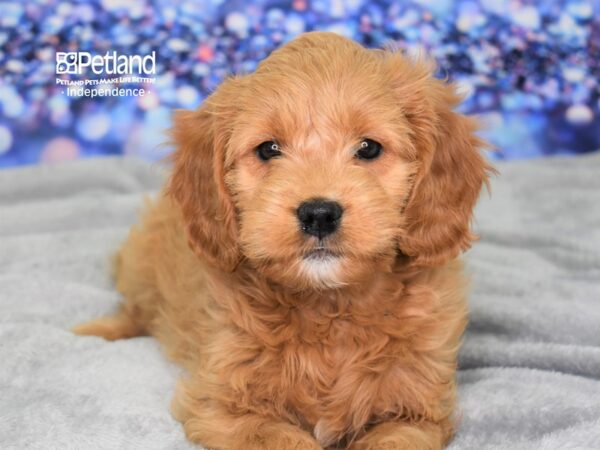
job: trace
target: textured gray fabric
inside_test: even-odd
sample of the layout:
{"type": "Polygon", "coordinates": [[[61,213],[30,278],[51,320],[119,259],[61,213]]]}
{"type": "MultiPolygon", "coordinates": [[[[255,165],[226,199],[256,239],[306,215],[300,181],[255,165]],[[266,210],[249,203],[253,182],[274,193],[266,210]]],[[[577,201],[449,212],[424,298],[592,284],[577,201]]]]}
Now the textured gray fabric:
{"type": "MultiPolygon", "coordinates": [[[[166,361],[153,338],[140,338],[109,343],[97,338],[75,338],[68,329],[76,323],[114,311],[119,299],[109,277],[109,257],[135,221],[145,193],[155,192],[162,180],[160,168],[135,159],[101,159],[0,171],[0,449],[190,449],[179,424],[169,415],[169,404],[179,369],[166,361]]],[[[473,279],[470,324],[460,356],[460,427],[451,449],[600,449],[600,162],[599,154],[569,159],[554,159],[497,164],[502,175],[492,181],[492,198],[485,193],[478,208],[476,227],[482,238],[466,256],[473,279]]]]}

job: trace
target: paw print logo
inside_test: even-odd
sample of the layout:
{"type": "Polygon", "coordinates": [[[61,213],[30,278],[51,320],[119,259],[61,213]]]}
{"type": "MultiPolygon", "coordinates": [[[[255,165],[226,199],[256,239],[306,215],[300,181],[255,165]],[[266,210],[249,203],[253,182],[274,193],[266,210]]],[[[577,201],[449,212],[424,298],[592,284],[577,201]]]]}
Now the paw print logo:
{"type": "Polygon", "coordinates": [[[56,74],[74,74],[78,73],[77,66],[77,52],[56,52],[56,74]]]}

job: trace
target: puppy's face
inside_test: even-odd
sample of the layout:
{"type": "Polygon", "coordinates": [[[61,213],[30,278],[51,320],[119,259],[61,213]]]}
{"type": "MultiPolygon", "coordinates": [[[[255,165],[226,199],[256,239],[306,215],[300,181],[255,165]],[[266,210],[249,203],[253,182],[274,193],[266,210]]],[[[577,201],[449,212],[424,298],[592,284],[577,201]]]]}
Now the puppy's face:
{"type": "Polygon", "coordinates": [[[431,78],[429,68],[406,61],[400,55],[367,50],[338,36],[317,32],[303,36],[274,53],[252,75],[228,81],[205,103],[204,109],[181,118],[175,128],[175,139],[179,144],[171,190],[182,205],[192,247],[216,265],[232,270],[243,257],[259,272],[273,280],[292,287],[333,288],[358,282],[379,271],[391,271],[400,255],[410,257],[413,263],[432,264],[451,257],[467,245],[470,211],[484,179],[485,165],[478,154],[470,123],[450,110],[456,100],[450,88],[431,78]],[[462,168],[473,173],[451,173],[462,168]]]}
{"type": "Polygon", "coordinates": [[[316,72],[319,67],[325,71],[327,62],[318,54],[305,63],[312,67],[270,67],[268,61],[250,80],[252,94],[239,99],[239,121],[232,132],[227,162],[230,166],[226,180],[239,211],[240,243],[245,256],[270,277],[286,283],[331,287],[355,281],[378,270],[390,270],[397,251],[397,239],[402,223],[402,209],[410,192],[411,177],[416,171],[415,150],[409,138],[410,128],[395,98],[373,62],[350,60],[351,66],[327,76],[316,72]]]}

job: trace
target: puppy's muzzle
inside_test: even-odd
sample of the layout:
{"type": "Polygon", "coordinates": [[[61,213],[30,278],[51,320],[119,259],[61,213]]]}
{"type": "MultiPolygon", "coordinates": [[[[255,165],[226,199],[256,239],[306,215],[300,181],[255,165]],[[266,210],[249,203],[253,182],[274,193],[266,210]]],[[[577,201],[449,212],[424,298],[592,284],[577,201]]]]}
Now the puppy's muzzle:
{"type": "Polygon", "coordinates": [[[321,239],[335,232],[339,226],[343,212],[342,208],[337,202],[324,199],[312,199],[301,204],[297,210],[297,216],[300,222],[302,231],[308,235],[315,236],[321,239]]]}

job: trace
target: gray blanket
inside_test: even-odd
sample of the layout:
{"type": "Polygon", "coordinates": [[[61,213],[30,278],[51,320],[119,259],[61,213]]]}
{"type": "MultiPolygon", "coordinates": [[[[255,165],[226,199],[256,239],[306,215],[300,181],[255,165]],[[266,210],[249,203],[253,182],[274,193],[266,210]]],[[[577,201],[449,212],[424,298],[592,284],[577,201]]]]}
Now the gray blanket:
{"type": "MultiPolygon", "coordinates": [[[[164,358],[155,339],[140,338],[109,343],[97,338],[74,337],[68,330],[76,323],[114,311],[119,299],[109,277],[109,257],[126,235],[129,226],[135,222],[144,194],[157,191],[162,179],[160,167],[130,159],[101,159],[0,171],[0,449],[190,449],[179,424],[169,415],[169,405],[179,369],[164,358]]],[[[485,193],[477,211],[476,228],[482,238],[465,257],[473,277],[470,324],[460,356],[460,427],[451,449],[600,449],[600,154],[584,157],[497,164],[503,175],[493,180],[491,198],[485,193]]]]}

